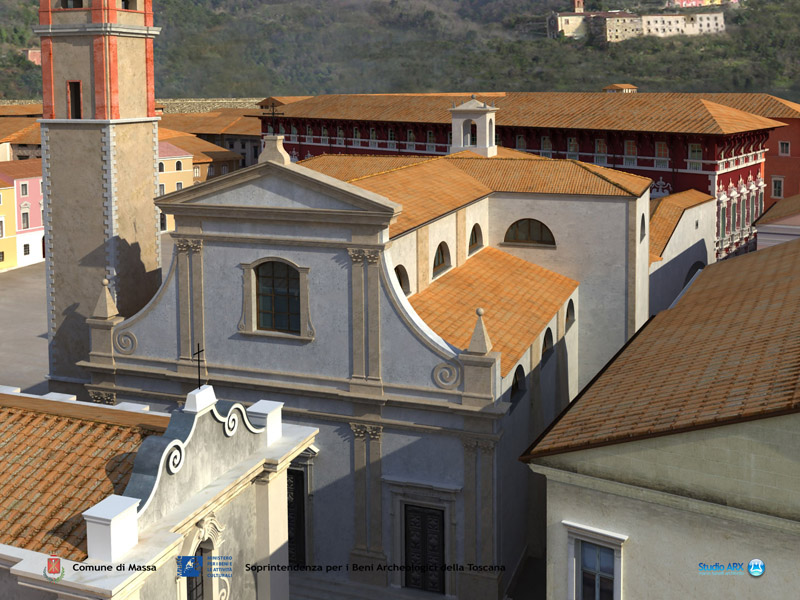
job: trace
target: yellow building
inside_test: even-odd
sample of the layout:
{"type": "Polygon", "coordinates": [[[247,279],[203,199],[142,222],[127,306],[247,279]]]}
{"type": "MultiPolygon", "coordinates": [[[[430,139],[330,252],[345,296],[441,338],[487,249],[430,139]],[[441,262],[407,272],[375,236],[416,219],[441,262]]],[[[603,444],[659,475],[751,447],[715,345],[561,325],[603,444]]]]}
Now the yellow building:
{"type": "Polygon", "coordinates": [[[192,156],[192,177],[193,183],[199,183],[211,178],[231,172],[238,168],[243,157],[237,153],[214,144],[189,133],[158,127],[159,142],[167,142],[192,156]]]}
{"type": "MultiPolygon", "coordinates": [[[[158,171],[158,196],[160,196],[189,187],[193,184],[193,158],[192,154],[168,142],[160,141],[158,145],[159,154],[158,171]]],[[[160,231],[174,230],[174,219],[173,215],[160,214],[160,231]]]]}
{"type": "Polygon", "coordinates": [[[9,181],[4,178],[0,177],[0,273],[13,268],[17,266],[16,245],[15,189],[13,180],[9,181]]]}

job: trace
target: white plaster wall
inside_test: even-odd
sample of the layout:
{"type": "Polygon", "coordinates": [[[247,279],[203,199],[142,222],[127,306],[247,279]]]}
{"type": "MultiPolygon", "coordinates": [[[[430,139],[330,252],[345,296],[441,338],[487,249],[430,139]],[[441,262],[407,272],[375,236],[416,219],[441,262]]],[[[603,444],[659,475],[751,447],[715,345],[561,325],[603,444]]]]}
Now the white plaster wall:
{"type": "Polygon", "coordinates": [[[690,598],[747,600],[758,598],[788,598],[794,595],[800,582],[796,566],[796,551],[800,541],[800,536],[751,525],[591,490],[547,480],[547,598],[567,599],[567,532],[563,520],[628,536],[622,547],[622,598],[690,598]],[[744,567],[754,557],[765,562],[765,574],[756,579],[745,572],[740,575],[699,574],[698,563],[715,563],[744,562],[744,567]]]}
{"type": "MultiPolygon", "coordinates": [[[[635,222],[637,226],[634,239],[636,244],[636,262],[635,273],[636,305],[634,309],[635,313],[635,331],[643,326],[648,319],[650,305],[649,296],[649,189],[631,205],[632,210],[635,205],[636,217],[635,222]],[[644,240],[639,241],[639,228],[644,216],[645,232],[644,240]]],[[[630,331],[628,335],[633,335],[634,331],[630,331]]]]}
{"type": "Polygon", "coordinates": [[[479,227],[483,238],[483,246],[489,245],[489,201],[488,197],[468,206],[464,209],[466,217],[466,225],[465,238],[463,242],[466,248],[466,253],[469,257],[469,237],[473,228],[476,223],[479,227]]]}
{"type": "Polygon", "coordinates": [[[781,225],[769,224],[767,225],[759,225],[757,228],[757,247],[759,250],[781,243],[794,240],[800,237],[800,227],[793,225],[781,225]]]}
{"type": "MultiPolygon", "coordinates": [[[[575,310],[575,321],[574,326],[567,325],[567,329],[564,338],[567,350],[568,393],[568,397],[570,401],[576,397],[579,392],[579,358],[580,338],[579,333],[580,329],[579,318],[580,313],[579,298],[580,287],[574,291],[570,298],[573,302],[575,310]]],[[[569,299],[565,305],[565,307],[569,305],[569,299]]]]}
{"type": "Polygon", "coordinates": [[[17,266],[21,267],[44,261],[42,242],[44,235],[44,229],[38,229],[32,232],[22,233],[18,232],[16,237],[17,245],[17,266]],[[27,256],[24,255],[24,245],[29,244],[31,253],[27,256]]]}
{"type": "Polygon", "coordinates": [[[488,244],[579,281],[582,299],[577,316],[581,344],[579,348],[580,358],[579,387],[583,387],[595,375],[626,341],[627,270],[626,266],[628,242],[627,199],[610,199],[598,197],[564,197],[536,195],[495,194],[489,206],[490,222],[488,244]],[[528,247],[503,243],[505,232],[512,223],[521,218],[532,218],[540,220],[550,228],[557,244],[556,248],[540,247],[528,247]]]}
{"type": "Polygon", "coordinates": [[[793,414],[607,446],[543,458],[539,461],[546,465],[565,468],[589,475],[657,489],[671,493],[700,498],[717,503],[794,519],[800,519],[800,457],[800,414],[793,414]]]}
{"type": "Polygon", "coordinates": [[[452,214],[434,221],[427,225],[429,245],[428,251],[431,274],[428,275],[432,277],[432,272],[436,250],[441,242],[445,242],[448,248],[450,257],[450,266],[455,267],[457,263],[457,240],[456,213],[452,214]]]}
{"type": "Polygon", "coordinates": [[[408,274],[410,295],[417,293],[417,232],[415,230],[407,234],[393,239],[387,253],[392,263],[392,269],[398,265],[402,265],[408,274]]]}
{"type": "Polygon", "coordinates": [[[713,200],[692,208],[685,210],[673,234],[662,253],[663,260],[655,262],[650,266],[650,314],[653,315],[669,307],[685,286],[687,275],[694,264],[699,261],[706,266],[716,261],[716,254],[714,244],[716,232],[716,206],[713,200]]]}

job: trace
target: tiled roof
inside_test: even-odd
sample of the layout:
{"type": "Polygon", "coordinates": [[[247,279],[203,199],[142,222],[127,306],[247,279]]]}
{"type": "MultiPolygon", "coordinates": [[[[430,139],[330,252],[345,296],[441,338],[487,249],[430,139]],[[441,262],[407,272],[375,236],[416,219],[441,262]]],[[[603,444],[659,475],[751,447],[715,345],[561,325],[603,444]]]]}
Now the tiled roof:
{"type": "Polygon", "coordinates": [[[475,310],[480,307],[485,310],[484,322],[495,352],[501,352],[501,374],[505,376],[535,340],[577,287],[579,282],[492,247],[486,247],[457,267],[442,275],[421,292],[408,299],[420,318],[450,344],[463,349],[468,347],[475,325],[475,310]]]}
{"type": "Polygon", "coordinates": [[[603,90],[608,90],[629,89],[638,89],[638,87],[634,85],[630,84],[611,84],[603,88],[603,90]]]}
{"type": "Polygon", "coordinates": [[[253,108],[246,109],[238,108],[220,108],[211,112],[203,113],[180,113],[162,114],[160,126],[170,129],[188,132],[194,134],[222,134],[256,136],[261,137],[261,124],[258,118],[250,116],[254,112],[253,108]]]}
{"type": "Polygon", "coordinates": [[[549,160],[513,151],[504,154],[515,158],[504,158],[500,155],[487,159],[468,151],[455,154],[433,158],[403,156],[324,155],[299,162],[304,166],[343,180],[383,196],[403,206],[403,211],[390,227],[390,236],[394,237],[459,208],[493,192],[520,192],[550,194],[615,196],[637,198],[651,185],[651,179],[572,160],[549,160]]]}
{"type": "Polygon", "coordinates": [[[261,101],[258,105],[261,107],[268,108],[274,103],[276,107],[311,98],[314,96],[270,96],[261,101]]]}
{"type": "Polygon", "coordinates": [[[771,119],[792,118],[800,118],[800,104],[767,94],[759,93],[702,93],[698,95],[711,101],[728,106],[750,113],[771,119]]]}
{"type": "Polygon", "coordinates": [[[651,207],[656,204],[650,218],[650,231],[649,235],[651,263],[660,259],[685,210],[715,199],[708,194],[693,189],[659,198],[651,201],[651,207]]]}
{"type": "Polygon", "coordinates": [[[28,159],[26,160],[17,160],[0,162],[0,176],[4,176],[4,178],[13,180],[40,177],[42,174],[42,159],[28,159]]]}
{"type": "Polygon", "coordinates": [[[785,218],[800,214],[800,195],[796,195],[779,200],[768,209],[755,223],[756,226],[770,224],[785,218]]]}
{"type": "Polygon", "coordinates": [[[191,134],[180,131],[176,131],[165,128],[159,127],[158,132],[159,142],[166,141],[193,156],[193,164],[216,162],[215,161],[241,160],[241,155],[211,143],[191,134]]]}
{"type": "Polygon", "coordinates": [[[43,113],[42,103],[34,103],[31,104],[0,105],[0,117],[12,117],[16,116],[25,117],[41,117],[43,113]]]}
{"type": "MultiPolygon", "coordinates": [[[[477,99],[497,106],[497,125],[526,127],[709,134],[726,134],[779,127],[784,124],[707,100],[698,94],[676,93],[652,93],[618,94],[603,92],[503,92],[494,94],[476,94],[477,99]]],[[[289,117],[390,122],[451,123],[449,109],[470,99],[470,94],[458,95],[430,94],[424,95],[356,94],[318,96],[283,106],[282,111],[289,117]]]]}
{"type": "Polygon", "coordinates": [[[675,306],[656,315],[623,349],[529,449],[523,459],[547,455],[800,411],[800,240],[781,244],[707,266],[675,306]]]}
{"type": "Polygon", "coordinates": [[[168,424],[168,417],[130,413],[107,407],[88,407],[84,405],[0,394],[0,506],[0,543],[80,561],[87,557],[85,522],[81,513],[111,494],[122,494],[131,474],[135,455],[143,440],[149,435],[162,433],[168,424]]]}
{"type": "Polygon", "coordinates": [[[34,122],[16,132],[9,135],[1,141],[16,144],[41,145],[41,132],[40,125],[38,122],[34,122]]]}
{"type": "Polygon", "coordinates": [[[4,118],[0,118],[0,143],[11,141],[12,138],[26,129],[36,124],[36,119],[28,117],[6,117],[4,118]]]}
{"type": "Polygon", "coordinates": [[[192,155],[185,150],[184,150],[166,141],[158,141],[158,154],[159,158],[176,158],[190,156],[192,155]]]}

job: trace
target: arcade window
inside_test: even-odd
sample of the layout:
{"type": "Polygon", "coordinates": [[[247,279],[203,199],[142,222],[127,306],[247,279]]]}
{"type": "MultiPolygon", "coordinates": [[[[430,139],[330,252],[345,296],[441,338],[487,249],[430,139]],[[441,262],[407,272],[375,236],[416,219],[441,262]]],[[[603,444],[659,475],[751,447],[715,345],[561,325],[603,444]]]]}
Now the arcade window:
{"type": "Polygon", "coordinates": [[[504,243],[519,243],[538,244],[551,246],[555,246],[554,236],[548,227],[540,221],[533,219],[522,219],[512,224],[508,229],[504,238],[504,243]]]}
{"type": "Polygon", "coordinates": [[[471,254],[483,246],[482,233],[479,225],[477,223],[472,229],[470,235],[468,246],[468,253],[471,254]]]}
{"type": "Polygon", "coordinates": [[[446,243],[444,241],[438,245],[434,258],[433,267],[433,275],[434,277],[443,272],[450,266],[450,256],[448,247],[446,243]]]}

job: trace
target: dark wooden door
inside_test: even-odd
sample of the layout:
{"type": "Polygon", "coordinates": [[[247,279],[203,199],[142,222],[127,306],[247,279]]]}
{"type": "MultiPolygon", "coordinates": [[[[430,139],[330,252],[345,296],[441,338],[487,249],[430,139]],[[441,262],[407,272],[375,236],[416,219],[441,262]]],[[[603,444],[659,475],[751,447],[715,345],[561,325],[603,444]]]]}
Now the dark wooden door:
{"type": "Polygon", "coordinates": [[[405,564],[411,568],[405,573],[405,587],[445,594],[444,578],[444,510],[410,505],[405,505],[405,564]]]}
{"type": "Polygon", "coordinates": [[[287,469],[288,527],[288,541],[289,563],[293,565],[306,565],[305,539],[305,471],[296,469],[287,469]]]}

